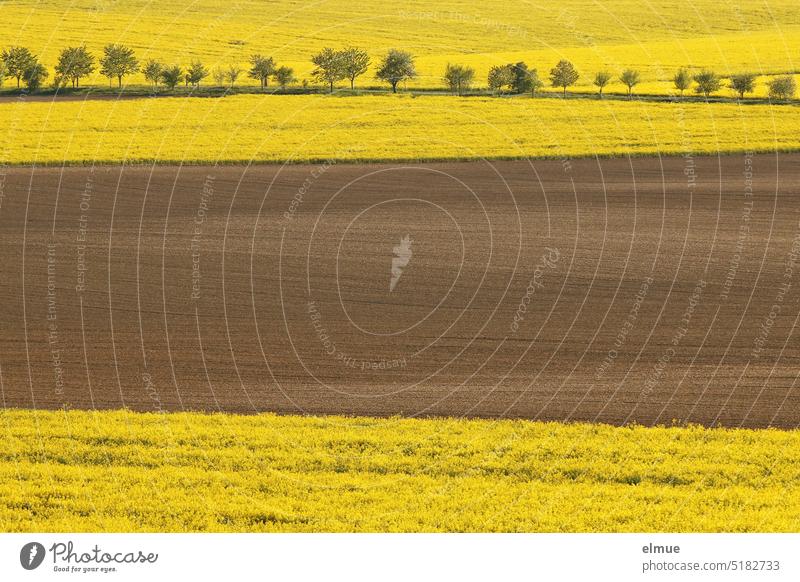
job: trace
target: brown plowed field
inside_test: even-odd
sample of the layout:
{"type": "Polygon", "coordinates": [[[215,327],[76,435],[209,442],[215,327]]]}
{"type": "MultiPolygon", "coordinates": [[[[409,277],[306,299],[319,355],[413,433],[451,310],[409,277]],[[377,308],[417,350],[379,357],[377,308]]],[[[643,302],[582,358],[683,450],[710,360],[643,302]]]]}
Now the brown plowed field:
{"type": "Polygon", "coordinates": [[[800,334],[800,155],[558,161],[306,166],[0,169],[0,374],[4,407],[61,407],[387,415],[463,415],[654,424],[684,421],[731,426],[797,426],[800,421],[800,334]]]}

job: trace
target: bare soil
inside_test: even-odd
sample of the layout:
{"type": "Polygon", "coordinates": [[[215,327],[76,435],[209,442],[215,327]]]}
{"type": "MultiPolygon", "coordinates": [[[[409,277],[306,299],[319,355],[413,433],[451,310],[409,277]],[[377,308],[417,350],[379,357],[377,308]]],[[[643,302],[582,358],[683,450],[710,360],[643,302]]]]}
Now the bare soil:
{"type": "Polygon", "coordinates": [[[800,338],[800,154],[688,158],[306,166],[27,168],[0,169],[0,385],[4,407],[62,407],[381,415],[447,415],[656,424],[691,422],[708,425],[796,427],[800,421],[800,338]]]}

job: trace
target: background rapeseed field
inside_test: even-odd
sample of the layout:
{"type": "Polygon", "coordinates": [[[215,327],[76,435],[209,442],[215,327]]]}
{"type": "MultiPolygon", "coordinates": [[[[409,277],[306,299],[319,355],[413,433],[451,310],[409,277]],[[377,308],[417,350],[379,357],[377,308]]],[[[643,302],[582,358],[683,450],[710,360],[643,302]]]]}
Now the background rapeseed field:
{"type": "MultiPolygon", "coordinates": [[[[0,0],[0,46],[26,45],[50,68],[63,47],[84,44],[97,56],[105,44],[119,42],[133,47],[141,61],[152,58],[185,66],[193,59],[200,59],[211,68],[246,63],[249,55],[260,52],[294,68],[300,80],[310,77],[310,56],[326,46],[337,48],[353,45],[367,49],[375,61],[390,48],[401,48],[416,54],[419,77],[407,87],[442,87],[441,74],[448,61],[474,66],[479,85],[484,85],[489,66],[524,60],[543,77],[560,58],[570,59],[583,74],[578,89],[592,90],[591,78],[597,70],[608,69],[617,74],[628,66],[641,71],[643,83],[638,92],[667,93],[670,78],[677,67],[712,68],[724,75],[744,71],[762,74],[796,73],[800,67],[800,17],[795,0],[767,0],[745,3],[729,3],[707,0],[643,3],[632,0],[561,0],[557,3],[492,1],[472,2],[453,0],[432,3],[421,0],[394,2],[335,0],[300,3],[291,0],[219,2],[215,0],[173,2],[166,0],[81,0],[66,2],[55,0],[0,0]]],[[[377,85],[372,71],[360,80],[361,85],[377,85]]],[[[89,82],[104,85],[108,82],[97,73],[89,82]]],[[[607,92],[624,92],[619,82],[608,87],[607,92]]],[[[144,84],[144,78],[137,74],[129,82],[144,84]]],[[[244,78],[239,83],[258,83],[244,78]]]]}

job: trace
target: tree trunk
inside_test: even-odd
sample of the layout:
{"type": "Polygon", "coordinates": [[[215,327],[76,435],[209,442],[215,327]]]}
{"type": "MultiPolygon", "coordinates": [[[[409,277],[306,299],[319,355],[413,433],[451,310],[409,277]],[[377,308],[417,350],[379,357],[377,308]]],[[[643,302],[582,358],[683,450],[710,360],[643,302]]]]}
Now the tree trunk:
{"type": "Polygon", "coordinates": [[[333,81],[330,81],[330,94],[332,94],[334,89],[334,85],[333,81]]]}
{"type": "Polygon", "coordinates": [[[356,77],[351,77],[351,91],[355,90],[354,89],[354,78],[356,77]]]}
{"type": "Polygon", "coordinates": [[[566,98],[566,88],[567,90],[566,84],[563,88],[563,97],[566,98]]]}
{"type": "Polygon", "coordinates": [[[397,83],[395,82],[393,83],[392,84],[392,92],[394,93],[398,92],[396,90],[397,83]]]}
{"type": "Polygon", "coordinates": [[[121,85],[122,75],[118,75],[118,87],[121,88],[121,85]]]}

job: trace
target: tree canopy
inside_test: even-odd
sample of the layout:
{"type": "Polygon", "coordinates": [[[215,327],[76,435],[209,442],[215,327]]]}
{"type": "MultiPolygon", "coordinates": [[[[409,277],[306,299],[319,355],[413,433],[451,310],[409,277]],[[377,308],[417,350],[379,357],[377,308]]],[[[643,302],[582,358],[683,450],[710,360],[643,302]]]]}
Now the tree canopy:
{"type": "Polygon", "coordinates": [[[550,78],[553,87],[558,87],[563,88],[563,93],[566,97],[566,91],[568,87],[576,83],[580,75],[571,62],[566,60],[562,60],[550,71],[550,78]]]}
{"type": "Polygon", "coordinates": [[[110,80],[116,77],[118,81],[118,86],[122,87],[122,79],[126,76],[137,72],[139,68],[139,63],[135,56],[133,49],[120,44],[109,44],[104,49],[104,56],[100,59],[101,73],[110,80]]]}
{"type": "Polygon", "coordinates": [[[393,93],[397,93],[397,86],[400,82],[417,77],[413,56],[408,52],[397,49],[391,49],[382,60],[376,73],[376,78],[384,81],[390,84],[393,93]]]}

